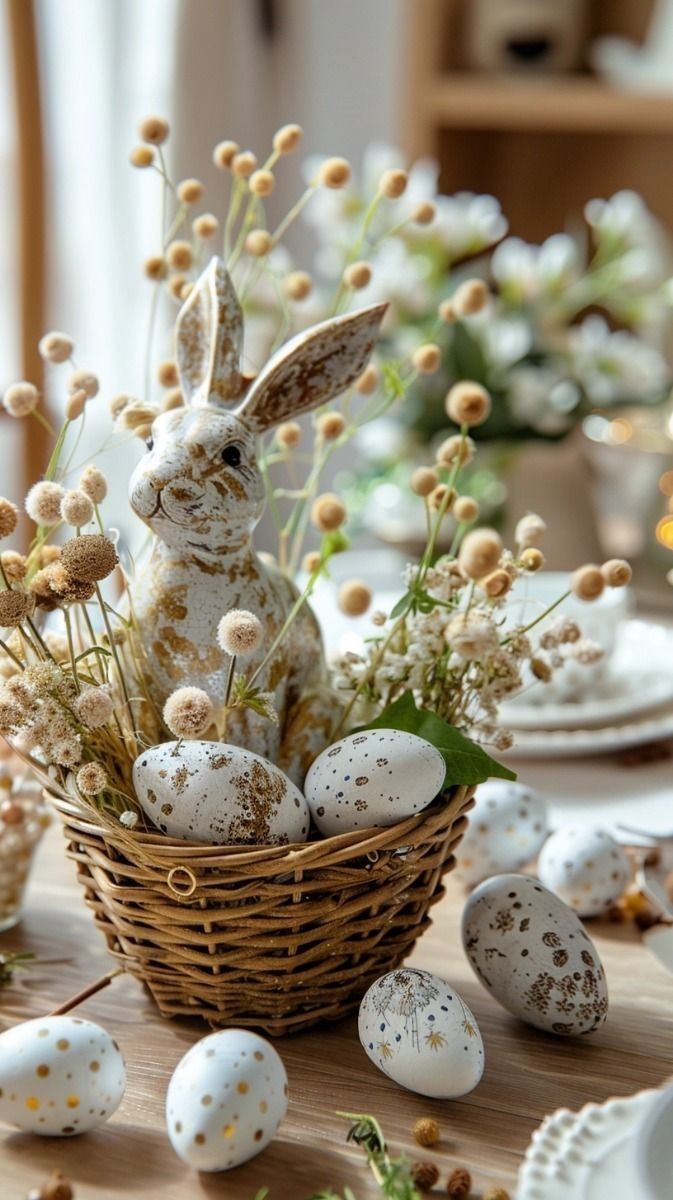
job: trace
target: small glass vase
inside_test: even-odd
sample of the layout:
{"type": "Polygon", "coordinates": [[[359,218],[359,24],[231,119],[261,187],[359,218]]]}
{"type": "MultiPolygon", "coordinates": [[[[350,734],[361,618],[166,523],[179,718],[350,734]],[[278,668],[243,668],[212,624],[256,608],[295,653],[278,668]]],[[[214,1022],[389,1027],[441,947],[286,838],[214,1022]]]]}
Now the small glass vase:
{"type": "Polygon", "coordinates": [[[42,799],[41,790],[38,785],[24,784],[13,789],[4,786],[0,795],[6,797],[0,801],[0,933],[10,929],[20,921],[25,890],[34,856],[44,832],[51,820],[49,811],[42,799]]]}

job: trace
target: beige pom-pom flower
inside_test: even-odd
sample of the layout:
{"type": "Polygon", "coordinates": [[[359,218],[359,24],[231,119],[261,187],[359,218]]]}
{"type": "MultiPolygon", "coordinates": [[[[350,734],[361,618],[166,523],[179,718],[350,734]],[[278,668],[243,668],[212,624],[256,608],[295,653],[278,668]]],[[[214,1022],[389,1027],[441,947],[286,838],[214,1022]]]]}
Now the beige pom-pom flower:
{"type": "Polygon", "coordinates": [[[27,381],[21,381],[11,385],[5,390],[2,403],[8,414],[15,418],[21,418],[27,416],[35,410],[39,397],[38,389],[31,383],[27,381]]]}
{"type": "Polygon", "coordinates": [[[165,118],[152,114],[142,119],[138,127],[138,133],[142,141],[156,145],[162,144],[168,139],[170,132],[170,127],[169,123],[165,118]]]}
{"type": "Polygon", "coordinates": [[[54,762],[66,768],[73,768],[78,765],[81,760],[82,752],[81,744],[78,737],[74,736],[69,736],[64,738],[54,746],[53,757],[54,762]]]}
{"type": "Polygon", "coordinates": [[[17,590],[2,590],[0,594],[0,627],[8,628],[19,626],[26,618],[31,616],[34,608],[34,598],[30,593],[17,590]]]}
{"type": "Polygon", "coordinates": [[[170,411],[184,406],[184,396],[180,387],[174,387],[166,391],[162,398],[160,407],[162,412],[170,411]]]}
{"type": "Polygon", "coordinates": [[[469,464],[473,459],[476,452],[475,442],[469,437],[462,438],[458,433],[445,439],[438,448],[436,454],[437,463],[448,466],[458,460],[461,466],[469,464]]]}
{"type": "Polygon", "coordinates": [[[104,725],[112,718],[114,709],[112,698],[105,687],[87,687],[79,694],[74,703],[74,710],[81,721],[90,729],[95,729],[104,725]]]}
{"type": "Polygon", "coordinates": [[[354,385],[356,392],[363,395],[373,394],[377,389],[379,385],[380,377],[379,371],[375,365],[370,363],[361,374],[354,385]]]}
{"type": "Polygon", "coordinates": [[[177,689],[166,700],[163,710],[163,718],[168,729],[178,738],[197,738],[207,730],[213,719],[214,713],[212,701],[205,691],[197,687],[188,686],[177,689]]]}
{"type": "Polygon", "coordinates": [[[339,587],[338,600],[339,607],[343,613],[349,616],[356,617],[363,615],[369,608],[372,602],[372,593],[367,584],[359,580],[350,580],[345,582],[339,587]]]}
{"type": "Polygon", "coordinates": [[[142,427],[150,426],[158,414],[158,410],[155,406],[146,405],[139,401],[132,401],[124,406],[116,419],[119,429],[136,431],[142,427]]]}
{"type": "Polygon", "coordinates": [[[86,370],[76,370],[70,377],[68,383],[68,389],[70,393],[74,393],[80,390],[84,391],[88,399],[92,399],[98,394],[100,385],[97,376],[93,373],[86,370]]]}
{"type": "Polygon", "coordinates": [[[61,522],[61,503],[65,493],[62,486],[52,481],[44,480],[33,485],[26,498],[25,507],[28,515],[37,525],[51,526],[61,522]]]}
{"type": "Polygon", "coordinates": [[[77,787],[82,794],[90,796],[95,796],[103,792],[108,785],[108,778],[107,773],[103,765],[98,762],[89,762],[80,767],[76,776],[77,787]]]}
{"type": "Polygon", "coordinates": [[[495,530],[487,528],[479,528],[468,533],[461,544],[458,559],[461,570],[470,578],[476,580],[481,579],[497,567],[502,553],[502,542],[500,536],[495,530]]]}
{"type": "Polygon", "coordinates": [[[248,656],[254,653],[261,643],[264,630],[261,622],[257,616],[250,611],[234,609],[224,615],[218,623],[217,632],[218,643],[224,652],[233,657],[248,656]]]}
{"type": "Polygon", "coordinates": [[[314,526],[323,533],[337,530],[343,525],[347,517],[347,511],[341,499],[333,493],[325,493],[316,498],[311,509],[311,520],[314,526]]]}
{"type": "Polygon", "coordinates": [[[528,513],[519,520],[515,529],[515,541],[520,550],[539,546],[543,540],[547,530],[546,522],[536,514],[528,513]]]}
{"type": "Polygon", "coordinates": [[[334,189],[338,189],[346,186],[351,177],[351,168],[349,163],[345,158],[337,157],[330,157],[323,162],[319,169],[317,179],[318,183],[323,186],[334,189]]]}
{"type": "Polygon", "coordinates": [[[303,131],[300,125],[293,123],[289,123],[278,129],[274,135],[273,140],[273,146],[275,151],[279,154],[284,155],[293,152],[298,146],[303,135],[303,131]]]}
{"type": "Polygon", "coordinates": [[[479,506],[476,500],[470,496],[458,496],[453,506],[453,513],[455,517],[459,522],[464,523],[471,522],[477,519],[479,512],[479,506]]]}
{"type": "Polygon", "coordinates": [[[97,582],[109,576],[117,565],[118,557],[113,543],[102,534],[84,534],[69,540],[62,546],[60,562],[74,579],[84,582],[97,582]]]}
{"type": "Polygon", "coordinates": [[[151,166],[154,161],[154,152],[148,145],[135,146],[130,152],[129,157],[130,164],[136,168],[145,169],[151,166]]]}
{"type": "Polygon", "coordinates": [[[600,569],[605,582],[610,588],[618,588],[627,586],[631,582],[632,576],[632,569],[630,565],[626,560],[620,559],[612,559],[605,562],[600,569]]]}
{"type": "Polygon", "coordinates": [[[140,402],[130,395],[125,393],[121,393],[113,397],[109,403],[109,410],[113,420],[117,420],[125,409],[130,405],[140,402]]]}
{"type": "Polygon", "coordinates": [[[574,595],[583,600],[588,601],[596,600],[604,592],[605,581],[600,568],[594,564],[587,564],[577,569],[571,577],[570,588],[574,595]]]}
{"type": "Polygon", "coordinates": [[[294,448],[300,444],[302,436],[302,429],[299,423],[290,421],[280,424],[276,431],[276,438],[278,442],[285,449],[294,448]]]}
{"type": "Polygon", "coordinates": [[[67,397],[64,409],[64,413],[67,420],[72,421],[78,420],[84,412],[87,398],[85,391],[82,389],[78,389],[67,397]]]}
{"type": "Polygon", "coordinates": [[[165,258],[160,255],[153,255],[146,259],[143,265],[144,274],[149,279],[155,281],[161,281],[166,277],[167,271],[167,264],[165,258]]]}
{"type": "MultiPolygon", "coordinates": [[[[93,583],[75,579],[60,562],[51,565],[47,572],[47,580],[50,592],[64,603],[78,603],[85,602],[92,598],[95,589],[93,583]]],[[[33,579],[34,586],[37,575],[33,579]]],[[[38,572],[39,576],[45,572],[38,572]]]]}
{"type": "Polygon", "coordinates": [[[365,261],[356,261],[345,268],[343,275],[343,279],[346,286],[356,290],[364,288],[370,283],[372,276],[372,265],[365,261]]]}
{"type": "Polygon", "coordinates": [[[3,552],[0,556],[0,563],[5,577],[10,583],[19,582],[26,578],[27,570],[27,560],[25,556],[15,551],[9,550],[3,552]]]}
{"type": "Polygon", "coordinates": [[[61,503],[61,516],[67,524],[79,528],[89,523],[94,517],[94,505],[89,496],[83,491],[74,489],[65,493],[61,503]]]}
{"type": "Polygon", "coordinates": [[[412,220],[417,224],[424,226],[431,224],[434,220],[436,216],[436,208],[435,204],[429,201],[422,201],[416,205],[412,213],[412,220]]]}
{"type": "Polygon", "coordinates": [[[412,355],[412,365],[422,374],[432,374],[436,372],[441,364],[441,351],[439,346],[434,343],[427,343],[417,348],[412,355]]]}
{"type": "Polygon", "coordinates": [[[437,513],[441,510],[446,516],[450,511],[457,494],[454,488],[449,488],[447,484],[439,483],[431,493],[428,498],[428,503],[431,510],[437,513]]]}
{"type": "Polygon", "coordinates": [[[193,178],[189,178],[178,183],[176,190],[178,198],[182,204],[189,205],[196,203],[203,197],[205,189],[203,183],[197,179],[193,178]]]}
{"type": "Polygon", "coordinates": [[[134,829],[138,823],[138,814],[131,809],[127,809],[122,812],[119,817],[119,821],[121,825],[128,829],[134,829]]]}
{"type": "Polygon", "coordinates": [[[447,414],[452,421],[459,425],[476,426],[485,422],[491,412],[491,400],[489,394],[483,386],[473,381],[463,381],[454,385],[447,394],[445,405],[447,414]]]}
{"type": "Polygon", "coordinates": [[[168,359],[161,362],[157,368],[157,380],[162,387],[171,388],[178,385],[179,379],[176,361],[168,359]]]}
{"type": "Polygon", "coordinates": [[[306,574],[311,575],[319,568],[321,561],[321,557],[318,551],[310,551],[303,557],[302,568],[306,574]]]}
{"type": "Polygon", "coordinates": [[[61,546],[50,544],[46,544],[41,547],[39,556],[40,560],[40,566],[44,568],[60,560],[61,552],[61,546]]]}
{"type": "Polygon", "coordinates": [[[402,196],[406,190],[408,182],[408,177],[407,172],[402,169],[397,168],[386,170],[381,176],[379,182],[379,191],[386,197],[390,199],[396,199],[402,196]]]}
{"type": "Polygon", "coordinates": [[[4,497],[0,497],[0,539],[3,539],[11,535],[15,530],[17,526],[19,513],[17,507],[10,501],[4,497]]]}
{"type": "Polygon", "coordinates": [[[530,661],[530,667],[533,675],[539,680],[546,683],[550,681],[552,676],[552,671],[548,662],[544,659],[538,656],[534,656],[530,661]]]}
{"type": "Polygon", "coordinates": [[[266,169],[257,169],[249,176],[248,186],[252,194],[262,197],[266,197],[274,191],[276,181],[275,177],[271,171],[266,169]]]}
{"type": "Polygon", "coordinates": [[[440,303],[438,310],[438,314],[441,320],[446,324],[454,324],[459,318],[452,301],[447,299],[440,303]]]}
{"type": "Polygon", "coordinates": [[[526,548],[522,553],[520,559],[521,566],[525,572],[534,573],[542,569],[545,564],[545,559],[543,553],[536,547],[531,546],[526,548]]]}
{"type": "Polygon", "coordinates": [[[246,150],[237,153],[233,156],[231,164],[231,169],[236,177],[240,179],[248,179],[256,169],[258,164],[256,155],[252,151],[246,150]]]}
{"type": "Polygon", "coordinates": [[[452,305],[456,315],[460,317],[473,315],[483,310],[488,302],[490,293],[486,283],[479,279],[470,279],[461,284],[452,297],[452,305]]]}
{"type": "Polygon", "coordinates": [[[183,271],[187,270],[191,267],[193,259],[192,247],[189,242],[185,240],[177,239],[170,243],[166,251],[166,259],[170,268],[177,271],[183,271]]]}
{"type": "MultiPolygon", "coordinates": [[[[244,243],[246,252],[252,257],[261,258],[268,254],[272,248],[273,244],[273,239],[270,233],[264,229],[253,229],[247,236],[244,243]]],[[[287,292],[287,279],[285,282],[285,289],[287,292]]]]}
{"type": "Polygon", "coordinates": [[[43,360],[56,364],[63,363],[70,358],[74,350],[74,342],[67,334],[57,331],[50,331],[41,338],[38,345],[38,351],[43,360]]]}
{"type": "Polygon", "coordinates": [[[218,232],[219,226],[219,222],[216,216],[211,213],[203,213],[195,218],[192,223],[192,229],[195,236],[203,240],[207,239],[213,236],[218,232]]]}
{"type": "Polygon", "coordinates": [[[239,145],[235,141],[229,140],[224,140],[217,144],[214,149],[212,157],[214,165],[221,170],[227,170],[231,168],[234,158],[240,149],[239,145]]]}
{"type": "Polygon", "coordinates": [[[482,659],[498,649],[499,643],[497,629],[487,615],[474,611],[469,611],[452,617],[445,627],[444,637],[447,642],[455,652],[465,659],[482,659]]]}
{"type": "Polygon", "coordinates": [[[344,431],[346,426],[345,420],[342,414],[337,412],[326,412],[319,416],[316,423],[318,434],[326,441],[333,441],[340,437],[344,431]]]}
{"type": "Polygon", "coordinates": [[[422,466],[414,471],[411,476],[410,483],[411,488],[414,493],[422,497],[427,497],[435,490],[439,483],[439,477],[434,469],[422,466]]]}
{"type": "Polygon", "coordinates": [[[512,577],[506,569],[502,568],[498,568],[480,580],[479,586],[490,599],[497,599],[507,594],[512,586],[512,577]]]}
{"type": "Polygon", "coordinates": [[[298,270],[290,273],[285,280],[283,286],[284,291],[288,298],[294,301],[301,301],[305,299],[310,295],[313,285],[311,276],[307,272],[298,270]]]}
{"type": "Polygon", "coordinates": [[[108,486],[106,478],[102,471],[92,463],[85,468],[79,483],[79,488],[83,492],[92,500],[94,504],[99,504],[103,502],[107,496],[108,486]]]}

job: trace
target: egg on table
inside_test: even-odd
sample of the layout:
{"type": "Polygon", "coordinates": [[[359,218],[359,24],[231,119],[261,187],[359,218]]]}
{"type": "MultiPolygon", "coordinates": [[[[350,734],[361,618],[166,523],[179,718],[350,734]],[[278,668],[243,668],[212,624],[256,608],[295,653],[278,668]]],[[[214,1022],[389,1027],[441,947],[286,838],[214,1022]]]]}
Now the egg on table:
{"type": "Polygon", "coordinates": [[[306,798],[315,824],[325,837],[366,828],[391,826],[416,814],[431,804],[444,787],[446,768],[442,755],[430,742],[414,734],[392,729],[379,728],[349,735],[325,749],[312,764],[305,781],[306,798]]]}
{"type": "Polygon", "coordinates": [[[476,975],[502,1006],[525,1022],[551,1033],[568,1036],[591,1033],[603,1026],[608,1012],[608,997],[604,971],[597,952],[576,914],[534,878],[513,874],[494,876],[482,884],[469,897],[463,913],[462,932],[464,949],[476,975]]]}
{"type": "Polygon", "coordinates": [[[109,1033],[96,1024],[69,1015],[34,1019],[5,1030],[0,1036],[0,1119],[17,1127],[24,1132],[53,1136],[72,1136],[96,1128],[114,1113],[123,1098],[126,1079],[124,1061],[118,1046],[109,1033]]]}
{"type": "Polygon", "coordinates": [[[518,871],[535,858],[547,835],[548,827],[546,801],[539,793],[519,783],[493,779],[479,786],[476,792],[474,806],[469,815],[468,827],[456,852],[455,877],[467,886],[472,887],[492,875],[505,872],[518,871]]]}
{"type": "Polygon", "coordinates": [[[271,1044],[263,1038],[247,1030],[233,1028],[215,1032],[196,1043],[179,1062],[169,1083],[166,1100],[166,1116],[168,1135],[174,1150],[183,1161],[200,1171],[212,1172],[228,1170],[247,1161],[262,1151],[272,1140],[287,1110],[288,1098],[287,1077],[282,1060],[271,1044]]]}
{"type": "Polygon", "coordinates": [[[233,745],[206,741],[168,742],[152,747],[138,756],[133,766],[133,781],[138,800],[145,814],[167,835],[217,845],[247,844],[252,845],[283,845],[305,842],[309,832],[310,816],[304,796],[286,775],[273,763],[256,754],[233,745]]]}
{"type": "Polygon", "coordinates": [[[407,1090],[429,1097],[451,1099],[465,1095],[476,1087],[482,1077],[484,1066],[484,1050],[481,1035],[474,1016],[454,988],[445,981],[426,971],[402,967],[381,977],[370,986],[360,1005],[358,1027],[360,1040],[367,1055],[382,1072],[407,1090]]]}
{"type": "Polygon", "coordinates": [[[581,917],[597,916],[607,912],[620,897],[630,882],[632,873],[629,861],[623,849],[607,832],[597,829],[568,826],[559,830],[550,837],[542,849],[538,862],[538,874],[542,883],[557,895],[581,917]]]}

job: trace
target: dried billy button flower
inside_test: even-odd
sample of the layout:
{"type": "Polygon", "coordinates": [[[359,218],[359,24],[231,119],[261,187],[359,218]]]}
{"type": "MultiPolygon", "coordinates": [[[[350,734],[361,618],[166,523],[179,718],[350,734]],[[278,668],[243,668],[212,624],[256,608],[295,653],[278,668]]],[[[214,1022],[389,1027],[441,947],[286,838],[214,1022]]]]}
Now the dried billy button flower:
{"type": "Polygon", "coordinates": [[[303,130],[297,123],[291,123],[285,125],[278,129],[273,138],[273,146],[275,151],[279,154],[283,155],[293,152],[297,147],[303,135],[303,130]]]}
{"type": "Polygon", "coordinates": [[[46,567],[60,560],[61,552],[61,546],[50,544],[44,544],[40,551],[40,567],[46,567]]]}
{"type": "Polygon", "coordinates": [[[632,570],[630,565],[627,561],[620,559],[612,559],[604,563],[601,568],[601,573],[605,582],[609,587],[616,588],[627,586],[630,582],[632,577],[632,570]]]}
{"type": "Polygon", "coordinates": [[[343,275],[343,280],[346,286],[357,290],[365,287],[370,283],[372,276],[372,269],[370,264],[365,261],[356,261],[345,268],[343,275]]]}
{"type": "Polygon", "coordinates": [[[419,203],[412,212],[412,219],[416,224],[425,225],[431,224],[436,215],[436,207],[431,201],[425,201],[419,203]]]}
{"type": "Polygon", "coordinates": [[[301,301],[307,298],[310,294],[312,290],[312,278],[307,272],[298,270],[290,273],[285,280],[283,285],[284,291],[288,298],[295,301],[301,301]]]}
{"type": "Polygon", "coordinates": [[[140,123],[138,127],[138,133],[142,141],[156,145],[160,145],[166,141],[170,133],[170,126],[167,120],[163,117],[152,114],[144,118],[140,123]]]}
{"type": "Polygon", "coordinates": [[[519,549],[525,549],[529,547],[536,547],[540,545],[544,538],[547,528],[545,521],[536,514],[528,513],[519,520],[515,529],[515,540],[519,549]]]}
{"type": "Polygon", "coordinates": [[[214,165],[222,170],[230,169],[234,158],[240,149],[239,145],[235,142],[231,140],[224,140],[217,144],[214,149],[212,157],[214,165]]]}
{"type": "Polygon", "coordinates": [[[5,390],[2,403],[8,414],[15,418],[21,418],[30,414],[37,406],[39,395],[38,390],[31,382],[22,381],[11,385],[5,390]]]}
{"type": "Polygon", "coordinates": [[[189,205],[197,202],[203,197],[205,189],[202,182],[193,178],[182,180],[178,185],[176,189],[178,198],[182,204],[189,205]]]}
{"type": "Polygon", "coordinates": [[[0,497],[0,539],[4,539],[12,534],[16,528],[18,520],[18,509],[13,503],[4,497],[0,497]]]}
{"type": "Polygon", "coordinates": [[[28,617],[32,614],[34,607],[34,596],[27,592],[15,590],[0,591],[0,627],[6,628],[19,626],[28,617]]]}
{"type": "Polygon", "coordinates": [[[192,264],[193,258],[191,244],[187,241],[178,239],[170,243],[166,251],[166,259],[169,266],[172,270],[183,271],[189,269],[192,264]]]}
{"type": "Polygon", "coordinates": [[[506,1189],[496,1186],[484,1193],[483,1200],[510,1200],[510,1194],[506,1189]]]}
{"type": "Polygon", "coordinates": [[[310,551],[304,557],[302,563],[302,567],[305,573],[310,575],[320,567],[321,557],[318,551],[310,551]]]}
{"type": "Polygon", "coordinates": [[[437,512],[442,508],[446,515],[451,509],[456,496],[456,492],[454,488],[450,488],[445,484],[439,483],[429,496],[428,501],[430,509],[437,512]]]}
{"type": "Polygon", "coordinates": [[[131,165],[137,168],[148,168],[153,164],[154,158],[154,152],[149,146],[142,145],[133,148],[129,155],[129,160],[131,165]]]}
{"type": "Polygon", "coordinates": [[[523,551],[520,557],[520,562],[523,569],[528,572],[536,572],[543,568],[545,564],[545,558],[541,551],[535,547],[529,547],[523,551]]]}
{"type": "Polygon", "coordinates": [[[407,173],[402,169],[394,169],[386,170],[381,176],[379,182],[379,191],[388,198],[392,199],[396,199],[402,196],[406,190],[408,179],[407,173]]]}
{"type": "Polygon", "coordinates": [[[502,542],[498,533],[494,530],[486,528],[481,528],[469,532],[465,537],[461,545],[458,557],[458,561],[462,571],[470,578],[476,580],[481,579],[495,569],[498,565],[502,551],[502,542]]]}
{"type": "Polygon", "coordinates": [[[99,504],[103,502],[107,495],[107,481],[105,476],[99,468],[92,464],[85,468],[79,483],[79,489],[87,495],[95,504],[99,504]]]}
{"type": "Polygon", "coordinates": [[[539,657],[533,657],[530,661],[531,670],[534,676],[539,680],[546,683],[550,681],[552,676],[552,671],[550,665],[543,659],[539,657]]]}
{"type": "Polygon", "coordinates": [[[166,412],[174,409],[183,407],[184,403],[184,397],[180,387],[175,387],[167,390],[162,398],[160,407],[162,412],[166,412]]]}
{"type": "Polygon", "coordinates": [[[476,500],[470,496],[458,496],[453,506],[453,512],[454,516],[459,522],[464,523],[474,521],[479,516],[479,506],[476,500]]]}
{"type": "Polygon", "coordinates": [[[130,405],[135,403],[139,403],[135,398],[128,394],[123,393],[115,396],[109,401],[109,410],[113,420],[118,419],[122,412],[130,405]]]}
{"type": "Polygon", "coordinates": [[[440,1128],[438,1123],[434,1118],[428,1117],[421,1117],[415,1121],[412,1131],[414,1138],[418,1144],[426,1148],[434,1145],[439,1141],[440,1135],[440,1128]]]}
{"type": "Polygon", "coordinates": [[[247,150],[236,153],[233,157],[231,164],[231,169],[236,177],[240,179],[247,179],[254,172],[258,164],[256,155],[252,152],[247,150]]]}
{"type": "Polygon", "coordinates": [[[87,397],[84,389],[78,389],[67,397],[64,410],[65,416],[68,421],[73,421],[79,419],[82,415],[85,408],[87,397]]]}
{"type": "Polygon", "coordinates": [[[346,425],[344,417],[339,412],[327,412],[318,417],[316,424],[319,435],[326,441],[333,441],[340,437],[344,430],[346,425]]]}
{"type": "Polygon", "coordinates": [[[43,360],[57,364],[63,363],[70,358],[74,350],[73,340],[67,335],[58,331],[51,331],[44,335],[38,343],[38,351],[43,360]]]}
{"type": "Polygon", "coordinates": [[[279,444],[285,448],[293,448],[300,444],[302,433],[302,427],[296,422],[284,422],[276,429],[276,438],[279,444]]]}
{"type": "Polygon", "coordinates": [[[317,177],[317,181],[320,185],[335,189],[343,188],[349,181],[351,176],[351,168],[349,163],[346,159],[339,157],[332,157],[325,160],[320,166],[317,177]]]}
{"type": "Polygon", "coordinates": [[[422,1191],[430,1191],[438,1181],[439,1177],[439,1171],[436,1165],[430,1162],[417,1162],[411,1165],[410,1173],[414,1185],[422,1191]]]}
{"type": "Polygon", "coordinates": [[[480,580],[479,586],[489,598],[494,599],[504,596],[510,589],[512,585],[512,578],[506,569],[502,568],[498,568],[480,580]]]}
{"type": "Polygon", "coordinates": [[[476,449],[474,441],[468,437],[463,438],[458,434],[454,434],[445,439],[438,448],[436,454],[436,460],[443,465],[452,465],[457,459],[461,466],[468,464],[473,460],[476,449]]]}
{"type": "MultiPolygon", "coordinates": [[[[252,229],[245,239],[245,250],[250,256],[260,258],[268,254],[272,248],[273,244],[273,240],[271,235],[267,230],[261,229],[252,229]]],[[[287,293],[287,279],[285,282],[285,289],[287,293]]]]}
{"type": "Polygon", "coordinates": [[[471,279],[462,283],[453,295],[451,302],[456,315],[460,317],[475,314],[483,310],[489,299],[489,290],[485,282],[479,279],[471,279]]]}
{"type": "Polygon", "coordinates": [[[471,1188],[471,1176],[469,1171],[465,1168],[456,1168],[450,1175],[447,1185],[447,1195],[453,1200],[461,1200],[469,1195],[471,1188]]]}
{"type": "Polygon", "coordinates": [[[373,364],[369,364],[358,378],[354,386],[356,391],[360,394],[368,395],[375,392],[379,384],[379,371],[373,364]]]}
{"type": "Polygon", "coordinates": [[[86,795],[94,796],[100,794],[108,785],[108,779],[106,771],[103,765],[98,762],[89,762],[80,767],[77,773],[76,780],[79,791],[86,795]]]}
{"type": "Polygon", "coordinates": [[[148,278],[154,281],[161,281],[166,277],[167,271],[167,265],[163,256],[159,255],[155,255],[146,259],[143,265],[144,274],[148,278]]]}
{"type": "Polygon", "coordinates": [[[378,627],[381,627],[385,625],[388,618],[387,617],[386,613],[380,610],[376,610],[371,617],[372,624],[378,627]]]}
{"type": "Polygon", "coordinates": [[[441,302],[438,308],[438,314],[441,320],[447,324],[452,324],[456,322],[458,315],[451,300],[448,299],[441,302]]]}
{"type": "Polygon", "coordinates": [[[65,493],[61,503],[61,514],[64,521],[69,525],[79,528],[87,524],[93,519],[94,513],[93,503],[89,496],[83,491],[74,489],[65,493]]]}
{"type": "Polygon", "coordinates": [[[431,468],[421,466],[413,471],[410,481],[410,485],[413,492],[422,497],[426,497],[430,495],[438,485],[439,479],[436,471],[431,468]]]}
{"type": "Polygon", "coordinates": [[[271,194],[275,187],[275,177],[272,172],[266,169],[258,169],[253,172],[249,179],[248,184],[250,190],[253,194],[261,197],[265,197],[271,194]]]}
{"type": "Polygon", "coordinates": [[[71,539],[63,545],[61,553],[61,563],[74,579],[87,582],[96,582],[104,579],[111,574],[118,562],[118,557],[113,543],[103,534],[85,534],[71,539]]]}
{"type": "Polygon", "coordinates": [[[431,374],[437,371],[441,363],[441,351],[439,346],[433,343],[427,343],[417,348],[412,355],[412,366],[422,374],[431,374]]]}
{"type": "Polygon", "coordinates": [[[356,617],[363,615],[371,605],[372,599],[372,593],[370,589],[362,580],[351,580],[343,583],[339,589],[338,596],[339,607],[343,613],[349,616],[356,617]]]}
{"type": "Polygon", "coordinates": [[[250,611],[234,609],[224,615],[218,623],[217,632],[217,640],[222,650],[231,657],[248,656],[255,652],[261,643],[263,635],[263,626],[258,617],[250,611]]]}
{"type": "Polygon", "coordinates": [[[463,381],[454,385],[447,394],[445,404],[447,415],[458,425],[476,426],[482,424],[489,416],[491,409],[491,400],[489,394],[483,386],[473,381],[463,381]]]}
{"type": "Polygon", "coordinates": [[[29,1195],[28,1200],[73,1200],[75,1193],[70,1183],[60,1171],[56,1170],[52,1174],[48,1182],[41,1188],[33,1189],[29,1195]]]}
{"type": "Polygon", "coordinates": [[[60,600],[70,603],[76,603],[85,602],[92,598],[94,591],[93,583],[75,579],[65,568],[60,560],[47,569],[50,591],[60,600]]]}
{"type": "Polygon", "coordinates": [[[36,524],[48,526],[54,525],[60,522],[61,516],[60,506],[65,493],[63,488],[55,482],[44,480],[33,485],[26,498],[25,505],[27,514],[36,524]]]}
{"type": "Polygon", "coordinates": [[[96,729],[106,724],[111,718],[113,714],[113,701],[108,691],[103,687],[86,687],[79,695],[74,702],[74,710],[81,721],[90,729],[96,729]]]}
{"type": "Polygon", "coordinates": [[[210,213],[203,213],[195,218],[192,223],[192,229],[195,236],[202,239],[207,239],[215,235],[219,228],[219,222],[216,216],[210,213]]]}
{"type": "Polygon", "coordinates": [[[597,599],[604,590],[605,582],[600,568],[592,563],[579,568],[571,575],[570,588],[574,595],[583,600],[590,601],[597,599]]]}
{"type": "Polygon", "coordinates": [[[97,377],[94,373],[84,370],[76,370],[70,377],[68,384],[68,389],[71,394],[79,390],[84,391],[88,399],[94,398],[98,394],[99,388],[99,381],[97,377]]]}
{"type": "Polygon", "coordinates": [[[25,578],[27,571],[27,559],[18,552],[9,550],[3,552],[0,556],[0,562],[4,575],[9,582],[20,582],[25,578]]]}
{"type": "Polygon", "coordinates": [[[123,408],[116,419],[121,429],[136,431],[141,428],[150,425],[157,415],[157,409],[152,406],[145,405],[139,401],[132,401],[123,408]]]}
{"type": "Polygon", "coordinates": [[[174,387],[178,385],[179,379],[177,365],[174,360],[165,360],[158,365],[157,372],[157,379],[160,385],[166,388],[174,387]]]}
{"type": "Polygon", "coordinates": [[[213,719],[213,705],[207,693],[201,689],[187,686],[176,690],[166,700],[163,711],[163,718],[169,730],[178,738],[197,738],[206,731],[213,719]]]}
{"type": "Polygon", "coordinates": [[[339,497],[331,493],[324,493],[315,500],[311,509],[311,520],[314,526],[323,533],[337,530],[343,525],[347,517],[347,510],[339,497]]]}

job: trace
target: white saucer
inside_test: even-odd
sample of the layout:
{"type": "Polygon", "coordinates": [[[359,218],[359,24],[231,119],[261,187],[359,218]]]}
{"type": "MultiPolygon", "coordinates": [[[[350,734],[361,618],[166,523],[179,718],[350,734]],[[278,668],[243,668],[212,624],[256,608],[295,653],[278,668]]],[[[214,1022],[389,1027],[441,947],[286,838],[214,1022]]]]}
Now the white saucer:
{"type": "Polygon", "coordinates": [[[654,716],[647,714],[640,719],[629,723],[601,728],[522,731],[514,731],[514,745],[507,755],[524,759],[563,757],[585,757],[623,751],[643,745],[673,738],[673,708],[654,716]]]}
{"type": "MultiPolygon", "coordinates": [[[[546,684],[536,683],[518,699],[514,698],[501,706],[501,724],[511,730],[585,730],[593,727],[603,728],[673,703],[673,628],[642,620],[627,620],[620,627],[615,650],[601,674],[592,673],[583,696],[574,701],[562,701],[554,698],[553,684],[546,700],[546,684]],[[528,703],[528,697],[533,695],[536,701],[528,703]]],[[[574,677],[581,681],[582,667],[574,666],[574,677]]],[[[564,668],[558,673],[561,682],[564,668]]]]}
{"type": "Polygon", "coordinates": [[[562,1109],[548,1117],[534,1133],[519,1173],[516,1200],[634,1200],[642,1194],[636,1175],[635,1151],[633,1137],[648,1112],[661,1094],[660,1090],[650,1090],[622,1099],[612,1099],[601,1105],[588,1104],[578,1114],[562,1109]]]}

